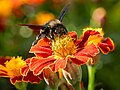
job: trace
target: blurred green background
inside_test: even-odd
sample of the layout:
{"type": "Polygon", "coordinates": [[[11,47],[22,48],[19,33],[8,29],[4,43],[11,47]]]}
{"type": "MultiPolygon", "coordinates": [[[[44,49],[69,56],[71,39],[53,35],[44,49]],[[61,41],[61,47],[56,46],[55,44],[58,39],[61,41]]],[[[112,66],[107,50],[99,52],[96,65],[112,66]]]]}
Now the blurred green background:
{"type": "MultiPolygon", "coordinates": [[[[75,31],[78,33],[79,37],[81,33],[83,28],[90,27],[102,27],[104,32],[105,32],[105,37],[111,37],[113,40],[115,44],[115,50],[107,55],[100,55],[100,60],[97,65],[97,69],[95,79],[95,90],[120,90],[120,39],[120,0],[73,0],[73,2],[69,11],[64,18],[63,21],[64,24],[68,30],[69,31],[75,31]]],[[[0,0],[0,56],[21,56],[25,59],[31,56],[31,54],[29,54],[29,50],[33,41],[35,40],[35,37],[38,33],[26,27],[23,27],[17,25],[22,23],[33,24],[42,24],[46,21],[55,17],[55,18],[59,17],[59,14],[64,5],[71,0],[20,0],[0,0]]],[[[13,85],[12,86],[8,79],[4,78],[0,78],[0,90],[16,90],[13,85]]],[[[33,84],[29,84],[28,86],[28,90],[48,90],[47,87],[43,80],[41,83],[37,85],[33,84]]],[[[83,66],[83,81],[85,89],[86,90],[87,90],[87,83],[88,85],[87,78],[87,73],[86,66],[83,66]]]]}

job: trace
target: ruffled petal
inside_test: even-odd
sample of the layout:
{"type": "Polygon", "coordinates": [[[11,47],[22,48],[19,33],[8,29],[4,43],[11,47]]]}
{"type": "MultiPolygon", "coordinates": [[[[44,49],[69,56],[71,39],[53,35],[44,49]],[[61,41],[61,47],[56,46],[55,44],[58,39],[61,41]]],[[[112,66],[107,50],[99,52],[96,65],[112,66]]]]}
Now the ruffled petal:
{"type": "Polygon", "coordinates": [[[55,59],[54,57],[42,58],[33,57],[32,59],[31,57],[31,61],[29,67],[31,71],[33,71],[34,76],[35,75],[38,75],[44,70],[42,69],[49,68],[47,67],[54,63],[55,59]]]}
{"type": "Polygon", "coordinates": [[[68,33],[72,38],[76,40],[77,38],[77,33],[75,32],[68,32],[68,33]]]}
{"type": "Polygon", "coordinates": [[[99,35],[101,34],[97,31],[93,30],[88,30],[84,32],[83,37],[82,35],[80,39],[82,39],[81,42],[80,41],[77,45],[79,49],[80,48],[86,46],[86,45],[88,42],[89,37],[93,35],[99,35]]]}
{"type": "Polygon", "coordinates": [[[36,46],[49,47],[50,45],[50,40],[47,38],[44,38],[40,39],[36,45],[32,46],[32,47],[36,46]]]}
{"type": "Polygon", "coordinates": [[[80,50],[74,55],[77,56],[84,56],[91,57],[95,56],[99,53],[99,49],[93,44],[90,44],[92,45],[87,46],[80,50]]]}
{"type": "Polygon", "coordinates": [[[5,66],[5,62],[10,60],[12,58],[10,57],[0,57],[0,65],[1,65],[5,66]]]}
{"type": "Polygon", "coordinates": [[[67,63],[67,59],[65,58],[61,58],[63,59],[59,59],[55,61],[56,62],[51,65],[50,66],[51,70],[55,72],[56,72],[61,69],[64,69],[65,68],[67,63]]]}
{"type": "Polygon", "coordinates": [[[35,53],[37,55],[35,56],[42,57],[47,57],[51,55],[52,55],[52,51],[50,47],[44,47],[36,45],[32,47],[31,46],[30,52],[35,53]]]}
{"type": "Polygon", "coordinates": [[[103,54],[107,54],[111,51],[113,51],[115,46],[114,45],[113,41],[109,38],[105,38],[102,42],[103,43],[98,43],[98,45],[103,54]]]}
{"type": "Polygon", "coordinates": [[[41,79],[40,80],[39,76],[37,76],[33,75],[33,72],[31,70],[26,77],[25,75],[23,78],[23,81],[33,83],[39,83],[41,79]]]}
{"type": "Polygon", "coordinates": [[[28,64],[30,63],[30,59],[32,58],[27,58],[25,61],[27,65],[24,67],[20,69],[20,72],[22,76],[27,76],[28,72],[29,72],[29,68],[28,64]]]}
{"type": "Polygon", "coordinates": [[[74,63],[78,65],[86,64],[91,58],[87,56],[70,56],[69,59],[74,63]]]}
{"type": "Polygon", "coordinates": [[[20,72],[22,76],[27,76],[27,75],[29,71],[29,66],[28,66],[21,68],[20,72]]]}
{"type": "Polygon", "coordinates": [[[10,81],[14,86],[16,82],[21,82],[22,80],[22,76],[15,76],[10,78],[10,81]]]}
{"type": "Polygon", "coordinates": [[[9,77],[7,72],[3,70],[0,70],[0,77],[9,77]]]}
{"type": "Polygon", "coordinates": [[[37,56],[42,57],[46,57],[51,55],[52,53],[52,51],[50,47],[50,40],[46,38],[42,38],[44,39],[40,39],[37,44],[31,47],[30,52],[31,53],[35,53],[37,56]]]}
{"type": "Polygon", "coordinates": [[[3,65],[0,65],[0,77],[9,77],[8,74],[7,70],[6,69],[3,65]]]}

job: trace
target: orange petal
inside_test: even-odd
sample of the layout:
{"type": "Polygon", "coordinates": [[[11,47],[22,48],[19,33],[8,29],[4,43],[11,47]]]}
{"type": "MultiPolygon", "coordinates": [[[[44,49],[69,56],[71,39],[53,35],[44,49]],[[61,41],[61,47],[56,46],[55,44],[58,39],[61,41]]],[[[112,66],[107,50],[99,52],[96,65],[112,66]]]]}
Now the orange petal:
{"type": "Polygon", "coordinates": [[[30,62],[31,58],[27,58],[25,61],[27,64],[26,66],[20,69],[20,72],[22,76],[26,76],[28,74],[29,70],[29,66],[28,65],[30,62]]]}
{"type": "Polygon", "coordinates": [[[65,58],[60,59],[56,60],[54,64],[50,65],[50,67],[52,70],[52,71],[56,72],[61,69],[64,69],[66,67],[67,61],[65,58]]]}
{"type": "Polygon", "coordinates": [[[41,79],[37,76],[33,75],[34,74],[30,71],[27,76],[25,76],[23,77],[23,81],[34,83],[39,83],[41,79]]]}
{"type": "Polygon", "coordinates": [[[22,76],[15,76],[17,77],[12,77],[11,76],[10,81],[14,86],[16,82],[21,82],[22,80],[22,76]]]}
{"type": "Polygon", "coordinates": [[[0,57],[0,65],[1,65],[5,66],[5,62],[10,60],[12,58],[10,57],[0,57]]]}
{"type": "Polygon", "coordinates": [[[68,33],[73,39],[77,39],[77,33],[75,32],[68,32],[68,33]]]}
{"type": "Polygon", "coordinates": [[[72,62],[78,65],[86,64],[91,58],[86,56],[76,56],[74,57],[69,57],[70,60],[72,60],[72,62]]]}
{"type": "Polygon", "coordinates": [[[52,55],[52,51],[50,47],[44,47],[36,45],[32,47],[31,47],[30,51],[31,53],[35,53],[37,56],[42,57],[47,57],[51,55],[52,55]]]}
{"type": "Polygon", "coordinates": [[[54,57],[42,58],[33,57],[31,60],[30,65],[30,70],[33,71],[34,76],[35,75],[39,75],[43,70],[43,69],[48,68],[49,65],[53,64],[55,60],[54,57]]]}
{"type": "Polygon", "coordinates": [[[85,47],[81,50],[80,50],[74,55],[77,56],[84,56],[91,57],[95,56],[99,53],[99,49],[93,44],[90,45],[85,47]]]}
{"type": "Polygon", "coordinates": [[[35,45],[31,47],[38,46],[49,47],[50,45],[50,40],[47,38],[44,38],[40,39],[36,45],[35,45]]]}
{"type": "Polygon", "coordinates": [[[21,67],[20,72],[22,76],[26,76],[27,75],[29,70],[29,66],[26,66],[22,68],[21,67]]]}
{"type": "Polygon", "coordinates": [[[113,41],[109,38],[107,38],[103,40],[101,44],[100,42],[98,45],[103,54],[107,54],[111,51],[113,51],[115,46],[114,45],[113,41]]]}
{"type": "Polygon", "coordinates": [[[101,34],[97,31],[91,30],[86,30],[88,31],[84,32],[84,35],[80,38],[82,38],[81,42],[80,42],[77,44],[78,48],[83,47],[88,43],[89,42],[87,42],[90,36],[95,35],[99,35],[101,34]]]}
{"type": "Polygon", "coordinates": [[[9,77],[7,72],[3,70],[0,70],[0,77],[9,77]]]}
{"type": "Polygon", "coordinates": [[[30,63],[30,59],[32,58],[28,58],[24,61],[28,64],[30,63]]]}
{"type": "Polygon", "coordinates": [[[8,74],[7,70],[5,69],[7,68],[2,65],[0,65],[0,77],[9,77],[8,74]]]}

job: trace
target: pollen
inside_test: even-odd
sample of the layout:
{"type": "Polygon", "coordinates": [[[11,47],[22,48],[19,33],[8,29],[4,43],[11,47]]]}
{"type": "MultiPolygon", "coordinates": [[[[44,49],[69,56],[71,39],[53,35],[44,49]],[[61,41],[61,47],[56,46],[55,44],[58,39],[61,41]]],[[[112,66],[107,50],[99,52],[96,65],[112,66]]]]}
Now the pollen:
{"type": "Polygon", "coordinates": [[[56,37],[55,40],[52,40],[52,48],[51,46],[54,56],[55,54],[55,58],[57,59],[65,57],[68,55],[71,55],[75,53],[77,48],[74,43],[72,38],[68,35],[63,35],[60,37],[56,37]]]}
{"type": "Polygon", "coordinates": [[[21,75],[20,72],[20,68],[24,67],[26,64],[26,63],[23,59],[22,61],[22,57],[16,57],[18,58],[13,57],[12,59],[11,57],[11,60],[6,62],[5,64],[6,66],[6,71],[8,72],[8,76],[11,76],[9,77],[14,76],[20,76],[21,75]]]}

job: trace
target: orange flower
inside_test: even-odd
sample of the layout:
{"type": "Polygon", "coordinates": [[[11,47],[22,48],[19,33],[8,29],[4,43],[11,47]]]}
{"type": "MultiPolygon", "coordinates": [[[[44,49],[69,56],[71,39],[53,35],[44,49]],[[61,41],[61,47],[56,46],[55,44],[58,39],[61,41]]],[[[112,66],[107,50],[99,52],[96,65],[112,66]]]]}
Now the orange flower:
{"type": "Polygon", "coordinates": [[[27,2],[25,3],[30,4],[34,4],[34,5],[38,4],[42,4],[47,0],[26,0],[27,2]]]}
{"type": "Polygon", "coordinates": [[[28,72],[29,75],[23,77],[21,74],[20,69],[26,66],[26,63],[23,59],[22,61],[22,57],[16,57],[18,58],[12,57],[5,57],[7,58],[0,57],[0,77],[6,77],[10,78],[11,83],[14,84],[17,82],[25,81],[29,82],[27,81],[32,82],[34,83],[36,79],[38,82],[38,78],[40,82],[40,79],[32,74],[31,72],[28,72]],[[31,77],[28,76],[31,75],[31,77]]]}
{"type": "Polygon", "coordinates": [[[15,58],[16,57],[10,58],[11,57],[7,58],[2,58],[1,56],[0,62],[1,60],[0,67],[0,77],[6,77],[10,78],[11,83],[14,84],[16,82],[22,81],[22,77],[20,73],[20,68],[21,68],[27,64],[21,59],[23,58],[19,57],[15,58]]]}
{"type": "Polygon", "coordinates": [[[36,21],[38,24],[43,25],[47,22],[55,18],[55,17],[52,13],[46,12],[41,12],[37,14],[36,17],[36,21]]]}
{"type": "Polygon", "coordinates": [[[68,35],[65,35],[61,36],[61,38],[56,37],[52,42],[46,38],[41,39],[36,45],[32,46],[30,52],[35,53],[36,57],[31,58],[31,61],[29,65],[30,66],[30,70],[33,71],[33,74],[38,75],[46,68],[49,68],[53,69],[51,70],[56,72],[60,70],[60,69],[64,69],[66,66],[67,62],[72,62],[78,65],[84,64],[90,60],[91,60],[93,56],[96,56],[99,52],[98,48],[93,44],[86,46],[86,47],[82,45],[80,45],[84,43],[82,43],[80,44],[81,40],[77,40],[77,34],[74,32],[69,32],[68,35]]]}
{"type": "MultiPolygon", "coordinates": [[[[83,64],[85,64],[90,61],[92,63],[94,62],[93,59],[99,52],[99,48],[105,54],[113,50],[114,49],[114,45],[112,40],[110,38],[104,39],[102,29],[96,29],[88,28],[84,30],[83,35],[79,38],[81,39],[77,39],[77,35],[76,32],[68,32],[68,34],[64,35],[63,35],[60,37],[55,37],[55,39],[54,40],[50,40],[47,38],[43,38],[39,40],[37,44],[31,47],[30,52],[35,54],[37,56],[30,58],[29,67],[30,70],[33,71],[33,74],[36,75],[36,76],[42,74],[40,73],[44,73],[45,69],[49,69],[48,68],[55,72],[59,72],[59,76],[61,77],[64,76],[64,77],[70,85],[68,78],[68,76],[70,80],[71,78],[71,77],[70,73],[66,71],[68,69],[66,69],[67,64],[72,63],[73,63],[79,66],[83,64]]],[[[43,76],[44,78],[44,75],[43,76]]]]}
{"type": "Polygon", "coordinates": [[[6,17],[10,15],[12,10],[12,2],[9,0],[0,0],[0,16],[6,17]]]}
{"type": "MultiPolygon", "coordinates": [[[[109,52],[114,50],[115,46],[112,40],[108,37],[109,38],[104,38],[103,36],[104,34],[102,30],[102,28],[95,29],[91,28],[88,28],[84,29],[84,32],[87,31],[85,32],[91,31],[91,30],[96,32],[96,31],[100,33],[97,35],[93,35],[88,38],[88,45],[92,43],[93,43],[97,46],[98,46],[100,50],[101,50],[103,54],[108,54],[109,52]]],[[[84,34],[85,34],[86,33],[84,33],[84,34]]]]}

